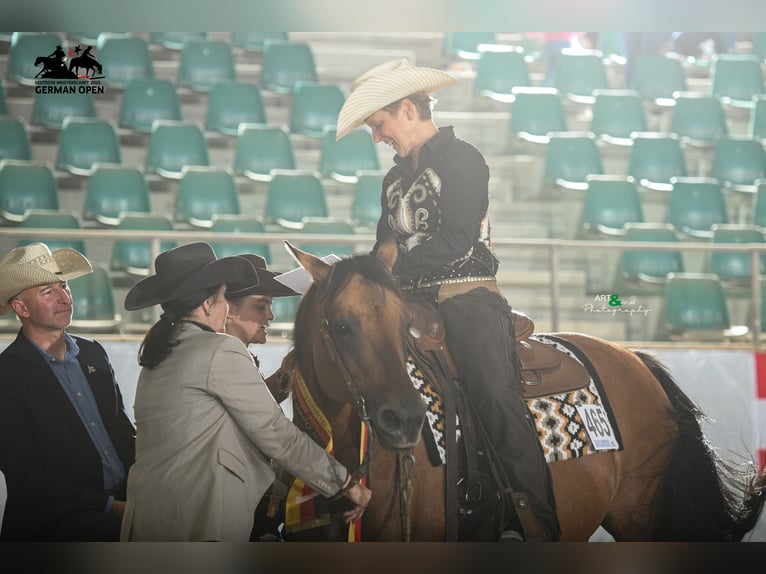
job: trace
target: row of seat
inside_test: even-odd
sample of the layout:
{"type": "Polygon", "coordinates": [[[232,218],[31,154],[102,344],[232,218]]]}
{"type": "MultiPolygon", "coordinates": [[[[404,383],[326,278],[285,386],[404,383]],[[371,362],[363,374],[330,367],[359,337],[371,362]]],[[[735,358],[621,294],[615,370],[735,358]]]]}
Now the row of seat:
{"type": "MultiPolygon", "coordinates": [[[[89,175],[97,163],[123,163],[123,155],[118,130],[110,120],[71,117],[65,119],[61,131],[57,135],[56,169],[79,175],[89,175]]],[[[148,172],[175,179],[180,178],[184,166],[210,166],[208,138],[202,127],[193,122],[166,120],[155,120],[148,136],[148,146],[143,164],[148,172]]],[[[272,169],[297,169],[293,139],[287,127],[280,125],[240,123],[237,130],[232,167],[235,174],[257,181],[269,181],[272,169]]],[[[347,183],[355,183],[357,170],[381,170],[381,165],[377,148],[369,131],[359,129],[337,142],[335,127],[326,126],[319,141],[319,160],[315,168],[324,177],[347,183]]],[[[0,116],[0,160],[17,160],[28,161],[34,159],[28,129],[20,118],[0,116]]]]}
{"type": "MultiPolygon", "coordinates": [[[[96,164],[87,181],[87,189],[82,212],[83,219],[105,225],[117,225],[122,212],[151,212],[152,208],[146,175],[138,167],[116,164],[96,164]]],[[[175,199],[175,219],[195,227],[211,227],[216,215],[241,213],[237,182],[230,170],[217,167],[187,166],[182,170],[175,199]]],[[[53,169],[46,162],[3,160],[0,164],[0,213],[6,225],[22,224],[27,218],[27,211],[31,209],[60,210],[59,194],[53,169]]],[[[267,222],[299,222],[306,216],[329,217],[326,192],[319,173],[305,170],[273,170],[268,186],[264,217],[267,222]]],[[[374,226],[381,213],[380,199],[383,171],[357,171],[349,217],[355,226],[367,227],[374,226]]]]}

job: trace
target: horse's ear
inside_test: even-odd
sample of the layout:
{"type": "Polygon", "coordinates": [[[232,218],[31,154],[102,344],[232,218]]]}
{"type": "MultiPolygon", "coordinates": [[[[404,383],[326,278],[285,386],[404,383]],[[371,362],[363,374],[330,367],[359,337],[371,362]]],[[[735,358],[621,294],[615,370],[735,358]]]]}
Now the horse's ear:
{"type": "Polygon", "coordinates": [[[311,276],[314,282],[318,282],[326,278],[329,274],[331,266],[323,261],[319,258],[311,254],[301,250],[291,244],[287,241],[284,241],[285,246],[289,252],[296,260],[311,276]]]}
{"type": "Polygon", "coordinates": [[[398,256],[398,248],[396,240],[394,236],[390,236],[379,244],[375,255],[381,260],[388,271],[391,272],[398,256]]]}

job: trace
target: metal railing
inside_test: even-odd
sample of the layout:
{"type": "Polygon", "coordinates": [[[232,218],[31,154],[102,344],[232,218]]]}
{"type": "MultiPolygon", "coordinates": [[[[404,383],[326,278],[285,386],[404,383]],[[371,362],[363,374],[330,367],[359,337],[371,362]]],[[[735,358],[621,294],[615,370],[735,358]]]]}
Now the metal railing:
{"type": "MultiPolygon", "coordinates": [[[[150,259],[152,263],[160,251],[161,242],[173,241],[178,242],[206,241],[212,243],[227,243],[280,244],[286,240],[294,244],[304,243],[325,244],[374,244],[375,238],[373,234],[336,235],[326,234],[303,234],[299,232],[233,233],[212,232],[201,230],[179,231],[162,231],[103,229],[59,229],[0,227],[0,239],[71,240],[92,240],[148,241],[150,245],[150,259]]],[[[550,302],[552,331],[559,330],[561,310],[560,305],[560,281],[562,250],[600,250],[678,252],[749,252],[752,270],[760,270],[759,257],[766,252],[766,243],[734,244],[703,242],[652,242],[599,239],[551,239],[493,238],[492,247],[518,247],[543,249],[548,252],[550,279],[550,302]]],[[[762,330],[761,317],[761,280],[766,278],[755,271],[751,276],[750,285],[753,313],[749,327],[754,351],[762,349],[761,334],[762,330]]]]}

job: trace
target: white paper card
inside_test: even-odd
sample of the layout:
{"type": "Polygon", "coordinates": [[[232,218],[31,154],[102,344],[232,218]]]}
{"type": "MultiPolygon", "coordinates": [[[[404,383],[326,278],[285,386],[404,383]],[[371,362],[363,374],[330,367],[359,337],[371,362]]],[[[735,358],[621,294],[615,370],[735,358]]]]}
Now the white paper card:
{"type": "MultiPolygon", "coordinates": [[[[309,288],[313,281],[309,273],[303,267],[299,267],[290,271],[280,274],[273,278],[297,292],[303,294],[309,288]]],[[[340,257],[334,254],[329,254],[320,258],[321,260],[331,265],[341,260],[340,257]]]]}

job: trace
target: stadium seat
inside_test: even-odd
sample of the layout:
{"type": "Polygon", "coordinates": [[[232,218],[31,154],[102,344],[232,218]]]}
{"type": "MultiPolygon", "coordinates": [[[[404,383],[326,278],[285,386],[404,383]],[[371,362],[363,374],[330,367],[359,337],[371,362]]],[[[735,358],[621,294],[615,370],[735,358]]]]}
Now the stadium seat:
{"type": "Polygon", "coordinates": [[[712,237],[711,227],[715,224],[722,223],[728,223],[728,212],[722,188],[717,179],[702,177],[675,177],[671,179],[672,188],[669,193],[666,217],[666,222],[672,225],[680,232],[689,238],[698,239],[708,239],[712,237]]]}
{"type": "MultiPolygon", "coordinates": [[[[20,227],[24,228],[65,230],[68,229],[81,229],[80,221],[74,213],[58,210],[31,209],[26,212],[24,220],[20,223],[20,227]]],[[[45,243],[49,247],[51,251],[62,248],[72,248],[87,256],[85,242],[82,240],[68,239],[35,238],[34,237],[27,239],[21,239],[17,245],[22,246],[38,241],[45,243]]]]}
{"type": "Polygon", "coordinates": [[[0,160],[20,160],[27,161],[32,159],[31,154],[31,149],[26,125],[23,119],[19,117],[4,116],[0,115],[0,160]]]}
{"type": "Polygon", "coordinates": [[[90,93],[68,93],[64,94],[46,93],[35,93],[31,118],[31,123],[53,129],[61,129],[65,119],[69,117],[86,118],[97,118],[94,96],[90,93]]]}
{"type": "Polygon", "coordinates": [[[180,60],[177,75],[177,82],[179,86],[183,86],[195,91],[209,92],[217,82],[226,81],[231,82],[236,81],[237,76],[233,54],[229,43],[217,40],[199,40],[195,39],[187,41],[181,49],[180,60]]]}
{"type": "MultiPolygon", "coordinates": [[[[752,275],[751,254],[746,251],[741,252],[719,251],[710,253],[709,266],[709,271],[717,275],[722,282],[744,283],[749,284],[752,275]]],[[[713,243],[761,244],[764,240],[762,230],[753,225],[729,224],[716,224],[711,227],[713,243]]],[[[766,273],[766,255],[761,254],[759,258],[760,264],[759,275],[766,273]]]]}
{"type": "Polygon", "coordinates": [[[173,84],[168,80],[146,78],[130,80],[124,88],[120,109],[119,127],[125,128],[144,133],[151,132],[153,121],[160,120],[180,121],[183,119],[180,99],[173,84]]]}
{"type": "Polygon", "coordinates": [[[754,31],[750,33],[751,45],[751,53],[757,57],[761,63],[766,63],[766,32],[758,32],[754,31]]]}
{"type": "Polygon", "coordinates": [[[138,167],[113,164],[98,164],[93,165],[93,170],[88,178],[88,182],[83,212],[83,220],[95,220],[104,225],[113,226],[118,225],[122,212],[151,212],[149,189],[143,173],[138,167]]]}
{"type": "Polygon", "coordinates": [[[69,328],[74,332],[114,333],[119,331],[121,317],[116,310],[113,290],[110,277],[106,268],[99,264],[94,264],[92,273],[70,280],[68,284],[72,295],[73,315],[69,328]]]}
{"type": "Polygon", "coordinates": [[[756,180],[756,190],[754,196],[754,202],[752,214],[752,222],[757,226],[766,229],[766,179],[756,180]]]}
{"type": "MultiPolygon", "coordinates": [[[[301,231],[302,235],[353,235],[355,232],[351,220],[333,217],[304,217],[302,220],[302,226],[301,231]]],[[[334,254],[340,257],[352,256],[354,252],[354,245],[349,243],[324,243],[311,241],[309,238],[299,240],[298,248],[319,257],[323,257],[330,254],[334,254]]]]}
{"type": "Polygon", "coordinates": [[[294,322],[302,297],[300,296],[286,296],[282,297],[275,297],[272,301],[272,312],[275,317],[269,327],[269,333],[278,333],[284,336],[290,336],[293,330],[294,322]]]}
{"type": "Polygon", "coordinates": [[[718,98],[691,92],[678,93],[675,98],[676,103],[672,113],[671,124],[671,131],[679,136],[682,145],[711,148],[717,140],[728,135],[728,128],[726,116],[722,104],[718,98]]]}
{"type": "Polygon", "coordinates": [[[726,188],[735,191],[750,193],[755,191],[755,181],[766,177],[766,157],[761,143],[757,140],[746,138],[725,137],[718,140],[715,144],[713,151],[712,163],[710,173],[711,177],[718,179],[726,188]]]}
{"type": "Polygon", "coordinates": [[[494,44],[497,42],[495,32],[445,32],[443,40],[443,54],[449,58],[456,58],[464,60],[479,60],[482,53],[479,47],[482,44],[494,44]]]}
{"type": "Polygon", "coordinates": [[[709,95],[719,98],[724,105],[742,108],[753,108],[753,97],[764,93],[763,72],[761,68],[761,63],[758,57],[750,54],[715,54],[712,59],[710,71],[709,95]]]}
{"type": "Polygon", "coordinates": [[[234,170],[237,175],[243,175],[256,181],[271,181],[271,169],[282,169],[291,170],[296,168],[292,141],[286,127],[275,125],[253,124],[245,124],[239,125],[234,162],[234,170]]]}
{"type": "Polygon", "coordinates": [[[62,126],[55,164],[57,169],[67,171],[76,175],[91,175],[94,163],[121,163],[122,155],[116,129],[111,120],[76,118],[65,118],[62,126]]]}
{"type": "Polygon", "coordinates": [[[670,181],[672,177],[683,177],[687,175],[686,159],[677,135],[668,133],[648,132],[637,132],[632,135],[633,143],[630,154],[627,174],[631,176],[643,187],[651,190],[667,192],[672,188],[670,181]]]}
{"type": "Polygon", "coordinates": [[[358,129],[351,132],[339,141],[336,141],[337,130],[333,127],[327,127],[321,141],[319,170],[321,175],[345,183],[356,183],[358,177],[356,173],[360,170],[379,170],[381,167],[376,146],[369,131],[365,129],[358,129]]]}
{"type": "Polygon", "coordinates": [[[240,203],[236,183],[232,174],[227,168],[192,166],[187,166],[182,169],[175,208],[175,217],[177,221],[186,222],[195,227],[208,228],[212,226],[214,216],[220,214],[230,214],[235,215],[240,213],[240,203]]]}
{"type": "Polygon", "coordinates": [[[664,327],[672,338],[682,338],[709,339],[722,341],[731,336],[746,334],[747,328],[734,328],[731,322],[724,290],[717,275],[706,273],[673,273],[669,275],[664,298],[665,306],[663,314],[664,327]]]}
{"type": "Polygon", "coordinates": [[[592,117],[590,124],[590,129],[600,142],[620,146],[630,146],[634,143],[630,135],[635,132],[647,132],[647,120],[642,101],[638,92],[627,90],[595,90],[593,94],[592,117]]]}
{"type": "Polygon", "coordinates": [[[296,83],[302,81],[315,82],[319,80],[313,53],[308,43],[277,40],[266,40],[264,44],[260,83],[262,88],[278,93],[289,94],[293,92],[296,83]]]}
{"type": "Polygon", "coordinates": [[[208,101],[206,113],[206,129],[228,135],[237,135],[240,123],[266,124],[267,120],[263,101],[260,91],[256,84],[243,82],[219,82],[213,86],[208,97],[208,101]]]}
{"type": "Polygon", "coordinates": [[[756,139],[762,142],[766,141],[766,95],[754,96],[753,108],[750,112],[749,120],[746,135],[751,138],[756,139]]]}
{"type": "Polygon", "coordinates": [[[26,85],[33,85],[38,80],[37,75],[44,69],[39,65],[34,64],[39,57],[49,57],[55,50],[57,45],[65,46],[64,37],[58,33],[48,32],[13,32],[8,54],[7,66],[5,71],[7,79],[26,85]]]}
{"type": "Polygon", "coordinates": [[[512,89],[514,100],[511,110],[511,115],[508,126],[507,150],[512,153],[518,146],[519,142],[530,142],[536,144],[547,144],[550,138],[549,134],[553,132],[564,132],[568,130],[566,114],[561,100],[557,91],[553,88],[525,87],[517,87],[512,89]]]}
{"type": "Polygon", "coordinates": [[[345,101],[345,97],[339,85],[335,84],[325,84],[317,82],[310,82],[298,81],[295,85],[290,111],[290,129],[292,133],[318,138],[322,137],[327,126],[334,127],[341,109],[345,101]]]}
{"type": "Polygon", "coordinates": [[[97,41],[97,50],[98,60],[102,64],[105,76],[104,80],[107,85],[123,90],[131,80],[140,79],[149,79],[154,78],[154,66],[147,41],[142,37],[125,34],[101,33],[97,41]]]}
{"type": "Polygon", "coordinates": [[[675,105],[674,93],[678,92],[683,93],[689,91],[685,72],[681,63],[677,58],[673,58],[662,55],[648,54],[639,54],[635,60],[633,74],[630,88],[638,92],[644,101],[650,102],[659,107],[671,107],[675,105]]]}
{"type": "Polygon", "coordinates": [[[627,58],[627,52],[622,32],[608,32],[602,31],[597,34],[596,49],[602,53],[605,61],[611,64],[621,65],[625,65],[627,58]]]}
{"type": "Polygon", "coordinates": [[[513,103],[515,97],[512,90],[516,87],[532,86],[529,69],[524,50],[518,46],[504,46],[504,50],[496,49],[482,51],[476,67],[476,74],[473,86],[473,90],[476,95],[488,98],[503,103],[513,103]]]}
{"type": "MultiPolygon", "coordinates": [[[[110,269],[125,272],[133,276],[146,276],[150,274],[150,268],[152,259],[150,253],[150,242],[145,240],[131,240],[118,240],[114,242],[110,263],[110,269]]],[[[174,227],[170,218],[163,214],[123,212],[116,227],[121,230],[142,231],[173,231],[174,227]]],[[[170,241],[162,241],[160,247],[161,252],[175,247],[177,243],[170,241]]]]}
{"type": "Polygon", "coordinates": [[[584,235],[590,236],[608,235],[613,236],[624,234],[624,225],[630,223],[640,223],[644,221],[643,210],[638,190],[634,180],[628,176],[602,175],[587,175],[586,180],[586,187],[581,218],[581,229],[584,235]]]}
{"type": "Polygon", "coordinates": [[[163,47],[173,50],[181,50],[188,41],[197,40],[206,40],[210,38],[210,33],[206,32],[151,32],[149,36],[150,42],[163,47]]]}
{"type": "Polygon", "coordinates": [[[546,147],[543,183],[545,187],[551,186],[564,189],[585,191],[588,187],[587,176],[594,174],[604,174],[604,169],[600,151],[597,145],[595,137],[591,132],[568,131],[550,133],[550,139],[546,147]]]}
{"type": "Polygon", "coordinates": [[[277,223],[287,228],[298,229],[302,228],[301,221],[304,217],[325,217],[329,216],[325,192],[321,182],[321,176],[318,171],[296,170],[272,170],[273,177],[269,183],[264,216],[266,223],[277,223]]]}
{"type": "MultiPolygon", "coordinates": [[[[223,234],[266,233],[264,221],[260,218],[247,215],[219,214],[213,216],[210,231],[223,234]]],[[[249,241],[245,243],[223,242],[210,242],[218,258],[248,253],[252,253],[263,257],[268,264],[272,262],[270,246],[268,242],[260,243],[253,243],[249,241]]]]}
{"type": "Polygon", "coordinates": [[[249,32],[233,31],[231,37],[231,42],[233,46],[251,52],[256,52],[261,53],[264,49],[264,44],[266,40],[275,40],[288,41],[288,34],[285,32],[249,32]]]}
{"type": "Polygon", "coordinates": [[[8,111],[4,88],[2,78],[0,78],[0,115],[7,115],[8,111]]]}
{"type": "Polygon", "coordinates": [[[607,75],[606,66],[601,52],[597,50],[579,50],[563,48],[557,60],[554,86],[563,97],[573,102],[590,105],[594,103],[593,91],[609,89],[610,87],[607,75]]]}
{"type": "Polygon", "coordinates": [[[358,225],[375,228],[380,217],[382,208],[381,204],[382,184],[386,172],[381,170],[375,171],[362,170],[357,173],[357,180],[354,191],[354,196],[352,201],[351,216],[352,221],[358,225]]]}
{"type": "Polygon", "coordinates": [[[151,131],[146,163],[147,172],[153,172],[165,178],[180,179],[184,166],[209,166],[209,158],[207,144],[203,130],[198,124],[191,122],[159,120],[155,120],[151,131]]]}
{"type": "Polygon", "coordinates": [[[7,221],[13,223],[19,223],[24,220],[28,209],[58,210],[60,206],[57,186],[52,166],[48,162],[38,161],[0,160],[0,214],[7,221]]]}
{"type": "MultiPolygon", "coordinates": [[[[667,282],[668,273],[684,273],[684,264],[681,251],[631,250],[623,250],[621,256],[619,268],[623,279],[637,287],[663,285],[667,282]]],[[[640,242],[667,243],[678,242],[675,228],[671,225],[659,223],[626,223],[624,227],[623,240],[627,242],[640,242]]]]}

